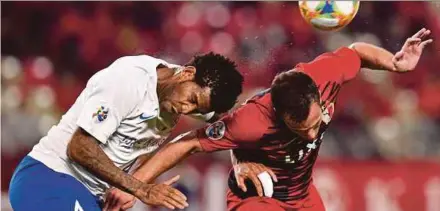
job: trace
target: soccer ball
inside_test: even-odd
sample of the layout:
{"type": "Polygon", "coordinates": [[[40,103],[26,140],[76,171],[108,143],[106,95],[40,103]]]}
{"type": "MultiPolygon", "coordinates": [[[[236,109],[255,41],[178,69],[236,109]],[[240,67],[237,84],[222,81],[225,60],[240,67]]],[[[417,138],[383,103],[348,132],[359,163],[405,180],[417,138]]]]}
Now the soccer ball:
{"type": "Polygon", "coordinates": [[[306,21],[313,26],[318,29],[326,31],[335,31],[341,29],[350,23],[356,15],[359,8],[360,2],[358,1],[336,1],[332,0],[320,1],[309,1],[305,0],[303,1],[299,1],[299,7],[301,14],[306,21]]]}

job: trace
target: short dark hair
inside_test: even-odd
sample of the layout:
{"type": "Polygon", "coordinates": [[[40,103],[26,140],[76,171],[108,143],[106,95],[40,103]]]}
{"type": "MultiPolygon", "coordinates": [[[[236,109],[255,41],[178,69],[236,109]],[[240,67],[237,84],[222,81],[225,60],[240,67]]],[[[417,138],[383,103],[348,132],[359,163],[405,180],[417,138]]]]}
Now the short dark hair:
{"type": "Polygon", "coordinates": [[[315,83],[310,76],[304,73],[295,70],[291,70],[279,74],[275,77],[272,83],[271,90],[271,99],[274,107],[276,111],[277,115],[282,115],[286,113],[291,116],[294,121],[299,122],[306,120],[309,113],[312,102],[319,102],[320,95],[317,87],[315,83]]]}
{"type": "Polygon", "coordinates": [[[195,78],[195,82],[202,87],[211,87],[210,102],[211,109],[217,113],[224,113],[233,107],[237,101],[238,96],[240,95],[242,91],[243,77],[237,69],[236,63],[222,55],[211,52],[206,54],[194,56],[190,62],[184,66],[194,66],[196,69],[195,78]]]}

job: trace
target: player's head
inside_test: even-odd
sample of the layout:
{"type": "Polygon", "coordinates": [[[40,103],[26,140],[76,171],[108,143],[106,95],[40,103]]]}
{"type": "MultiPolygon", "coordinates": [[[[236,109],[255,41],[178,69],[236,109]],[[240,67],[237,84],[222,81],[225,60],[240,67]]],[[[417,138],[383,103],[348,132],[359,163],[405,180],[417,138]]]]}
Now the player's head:
{"type": "Polygon", "coordinates": [[[184,67],[182,71],[175,76],[176,82],[172,90],[162,102],[162,107],[169,112],[182,114],[197,113],[207,113],[213,111],[217,113],[222,113],[227,111],[233,107],[242,91],[243,76],[238,71],[235,63],[231,60],[219,54],[215,54],[211,52],[207,54],[194,56],[184,67]]]}
{"type": "Polygon", "coordinates": [[[319,131],[319,127],[321,123],[321,119],[322,113],[320,105],[320,97],[318,89],[313,80],[307,75],[301,72],[290,70],[291,71],[284,72],[276,76],[272,83],[271,90],[271,94],[272,102],[277,114],[289,129],[305,139],[310,140],[316,139],[319,131]]]}

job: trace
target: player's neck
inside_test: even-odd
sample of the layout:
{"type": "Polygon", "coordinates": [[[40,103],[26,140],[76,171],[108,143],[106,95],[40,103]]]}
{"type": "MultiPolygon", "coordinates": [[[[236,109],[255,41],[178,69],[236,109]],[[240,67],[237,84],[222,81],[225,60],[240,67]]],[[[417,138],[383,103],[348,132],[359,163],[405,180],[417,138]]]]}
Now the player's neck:
{"type": "Polygon", "coordinates": [[[157,79],[158,77],[157,84],[157,94],[160,102],[162,98],[164,98],[166,94],[172,92],[170,91],[173,87],[173,79],[172,81],[175,71],[171,68],[165,67],[163,68],[157,68],[157,79]]]}
{"type": "Polygon", "coordinates": [[[157,72],[158,84],[162,82],[170,79],[174,76],[175,72],[172,68],[164,67],[160,68],[157,68],[156,70],[157,72]]]}

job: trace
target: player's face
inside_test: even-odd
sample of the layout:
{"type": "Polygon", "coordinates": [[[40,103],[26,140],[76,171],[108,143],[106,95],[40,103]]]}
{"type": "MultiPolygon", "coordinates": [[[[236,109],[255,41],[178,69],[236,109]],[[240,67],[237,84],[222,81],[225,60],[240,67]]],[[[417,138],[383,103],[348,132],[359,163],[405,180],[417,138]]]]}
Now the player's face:
{"type": "Polygon", "coordinates": [[[180,114],[202,113],[206,113],[210,112],[210,88],[206,87],[202,88],[198,84],[194,82],[194,75],[195,71],[185,71],[178,76],[174,79],[173,88],[169,90],[163,100],[161,100],[161,109],[171,113],[180,114]]]}
{"type": "Polygon", "coordinates": [[[289,129],[297,134],[301,137],[307,140],[311,141],[316,139],[318,135],[320,126],[322,121],[322,111],[318,103],[317,102],[313,102],[310,108],[309,114],[307,118],[307,119],[302,122],[297,122],[292,119],[290,115],[284,115],[283,119],[289,129]]]}

